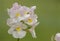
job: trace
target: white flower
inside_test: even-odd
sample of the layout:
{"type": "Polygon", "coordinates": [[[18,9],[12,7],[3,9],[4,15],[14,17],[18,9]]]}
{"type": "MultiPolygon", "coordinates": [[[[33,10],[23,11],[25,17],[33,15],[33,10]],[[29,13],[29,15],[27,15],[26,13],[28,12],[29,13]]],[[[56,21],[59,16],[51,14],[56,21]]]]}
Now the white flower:
{"type": "Polygon", "coordinates": [[[36,6],[32,6],[31,8],[29,8],[25,6],[22,6],[17,3],[15,3],[13,5],[12,8],[8,9],[8,14],[11,17],[7,20],[7,25],[11,27],[8,31],[9,34],[12,34],[14,38],[22,38],[25,37],[26,34],[26,31],[24,31],[24,29],[27,29],[28,25],[30,25],[32,27],[29,29],[28,30],[29,30],[33,38],[36,38],[35,27],[40,23],[37,21],[38,16],[34,12],[35,9],[36,9],[36,6]],[[27,24],[25,25],[25,24],[27,24]],[[23,23],[24,23],[24,24],[23,23]],[[27,26],[26,26],[27,25],[27,26]]]}
{"type": "Polygon", "coordinates": [[[32,25],[37,23],[37,18],[38,18],[36,14],[35,15],[34,11],[36,8],[36,6],[32,6],[29,11],[30,16],[26,19],[24,20],[25,22],[26,23],[31,26],[32,26],[32,25]]]}
{"type": "Polygon", "coordinates": [[[18,3],[14,3],[12,8],[8,9],[8,14],[10,17],[11,18],[17,18],[18,21],[24,20],[25,18],[29,17],[28,11],[29,13],[29,8],[25,6],[18,5],[18,3]]]}
{"type": "Polygon", "coordinates": [[[60,41],[60,33],[57,33],[55,37],[55,39],[56,41],[60,41]]]}
{"type": "Polygon", "coordinates": [[[31,26],[32,26],[29,30],[33,38],[36,38],[37,37],[35,32],[35,28],[39,23],[37,20],[38,17],[37,16],[34,12],[34,11],[36,8],[36,6],[32,6],[30,9],[29,13],[30,15],[28,18],[24,20],[25,23],[31,26]]]}
{"type": "Polygon", "coordinates": [[[37,23],[37,19],[35,15],[31,15],[25,20],[24,20],[26,24],[27,22],[27,24],[32,26],[33,24],[37,23]]]}
{"type": "Polygon", "coordinates": [[[26,31],[22,30],[27,28],[27,26],[21,23],[16,23],[15,25],[11,26],[11,27],[8,31],[8,33],[13,35],[14,38],[24,38],[26,34],[26,31]]]}

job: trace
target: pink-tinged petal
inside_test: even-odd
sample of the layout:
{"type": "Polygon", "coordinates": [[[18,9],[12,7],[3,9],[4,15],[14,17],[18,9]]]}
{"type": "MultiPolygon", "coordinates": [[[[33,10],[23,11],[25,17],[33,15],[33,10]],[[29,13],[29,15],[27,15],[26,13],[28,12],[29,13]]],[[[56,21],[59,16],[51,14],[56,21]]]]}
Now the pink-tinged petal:
{"type": "Polygon", "coordinates": [[[17,2],[13,4],[13,7],[18,7],[18,3],[17,2]]]}
{"type": "Polygon", "coordinates": [[[36,8],[36,6],[32,6],[31,9],[31,10],[35,10],[36,8]]]}
{"type": "Polygon", "coordinates": [[[13,8],[14,10],[19,9],[19,6],[17,2],[13,4],[13,8]]]}
{"type": "Polygon", "coordinates": [[[60,33],[57,33],[55,37],[55,39],[56,41],[60,41],[60,33]]]}
{"type": "Polygon", "coordinates": [[[16,38],[20,38],[20,39],[25,37],[26,36],[26,32],[24,31],[16,32],[15,30],[13,33],[13,37],[16,38]]]}
{"type": "Polygon", "coordinates": [[[29,28],[29,31],[31,34],[33,38],[37,38],[35,31],[32,27],[30,30],[29,28]]]}

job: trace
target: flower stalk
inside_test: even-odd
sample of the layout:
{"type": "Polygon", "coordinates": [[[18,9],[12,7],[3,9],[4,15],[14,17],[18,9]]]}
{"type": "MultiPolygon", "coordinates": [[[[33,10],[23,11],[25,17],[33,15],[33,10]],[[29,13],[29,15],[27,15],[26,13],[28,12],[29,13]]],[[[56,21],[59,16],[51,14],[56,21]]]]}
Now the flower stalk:
{"type": "Polygon", "coordinates": [[[16,40],[19,41],[19,38],[16,40]]]}

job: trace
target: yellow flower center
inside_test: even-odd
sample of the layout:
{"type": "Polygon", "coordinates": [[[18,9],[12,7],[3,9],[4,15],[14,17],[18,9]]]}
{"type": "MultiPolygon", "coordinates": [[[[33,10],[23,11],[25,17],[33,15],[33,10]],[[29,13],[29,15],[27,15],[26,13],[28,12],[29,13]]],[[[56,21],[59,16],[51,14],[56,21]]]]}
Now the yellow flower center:
{"type": "Polygon", "coordinates": [[[17,12],[16,17],[19,17],[21,15],[18,13],[17,12]]]}
{"type": "Polygon", "coordinates": [[[20,27],[17,27],[16,30],[17,31],[19,32],[21,29],[20,27]]]}
{"type": "Polygon", "coordinates": [[[24,14],[28,14],[27,10],[25,13],[24,11],[24,14]]]}
{"type": "Polygon", "coordinates": [[[28,21],[30,23],[33,21],[31,20],[33,19],[29,18],[28,21]]]}

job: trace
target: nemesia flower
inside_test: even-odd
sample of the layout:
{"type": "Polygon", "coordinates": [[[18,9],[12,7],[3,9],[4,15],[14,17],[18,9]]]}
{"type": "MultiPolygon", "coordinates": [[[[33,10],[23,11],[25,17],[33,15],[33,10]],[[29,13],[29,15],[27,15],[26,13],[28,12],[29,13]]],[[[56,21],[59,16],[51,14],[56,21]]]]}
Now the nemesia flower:
{"type": "Polygon", "coordinates": [[[26,34],[26,31],[25,30],[29,30],[30,33],[30,32],[33,38],[35,38],[38,37],[36,36],[35,29],[36,26],[39,24],[38,20],[37,20],[38,16],[34,12],[35,9],[36,9],[36,6],[33,6],[29,8],[25,6],[21,6],[21,5],[19,5],[17,2],[13,4],[12,8],[6,10],[8,10],[8,14],[11,17],[7,19],[7,25],[10,26],[10,29],[8,31],[9,34],[11,34],[14,38],[24,38],[26,34]],[[29,27],[30,27],[30,28],[29,27]],[[29,28],[29,29],[28,28],[29,28]]]}
{"type": "Polygon", "coordinates": [[[11,27],[8,31],[8,33],[13,35],[14,38],[24,38],[26,34],[26,31],[22,30],[27,28],[27,26],[21,23],[18,23],[12,26],[11,27]]]}
{"type": "Polygon", "coordinates": [[[26,24],[27,22],[27,24],[32,26],[32,25],[37,23],[37,18],[38,18],[36,14],[34,14],[34,10],[36,9],[36,6],[32,6],[29,12],[30,16],[25,20],[24,20],[26,24]]]}
{"type": "Polygon", "coordinates": [[[57,33],[55,37],[55,39],[56,41],[60,41],[60,33],[57,33]]]}
{"type": "Polygon", "coordinates": [[[24,20],[26,24],[27,22],[27,24],[32,26],[33,24],[37,23],[37,19],[35,15],[31,15],[25,20],[24,20]]]}
{"type": "Polygon", "coordinates": [[[8,14],[10,17],[11,18],[17,18],[19,21],[24,19],[30,16],[28,15],[30,14],[27,14],[29,10],[29,8],[25,6],[18,5],[18,3],[14,3],[12,8],[8,9],[8,14]]]}

